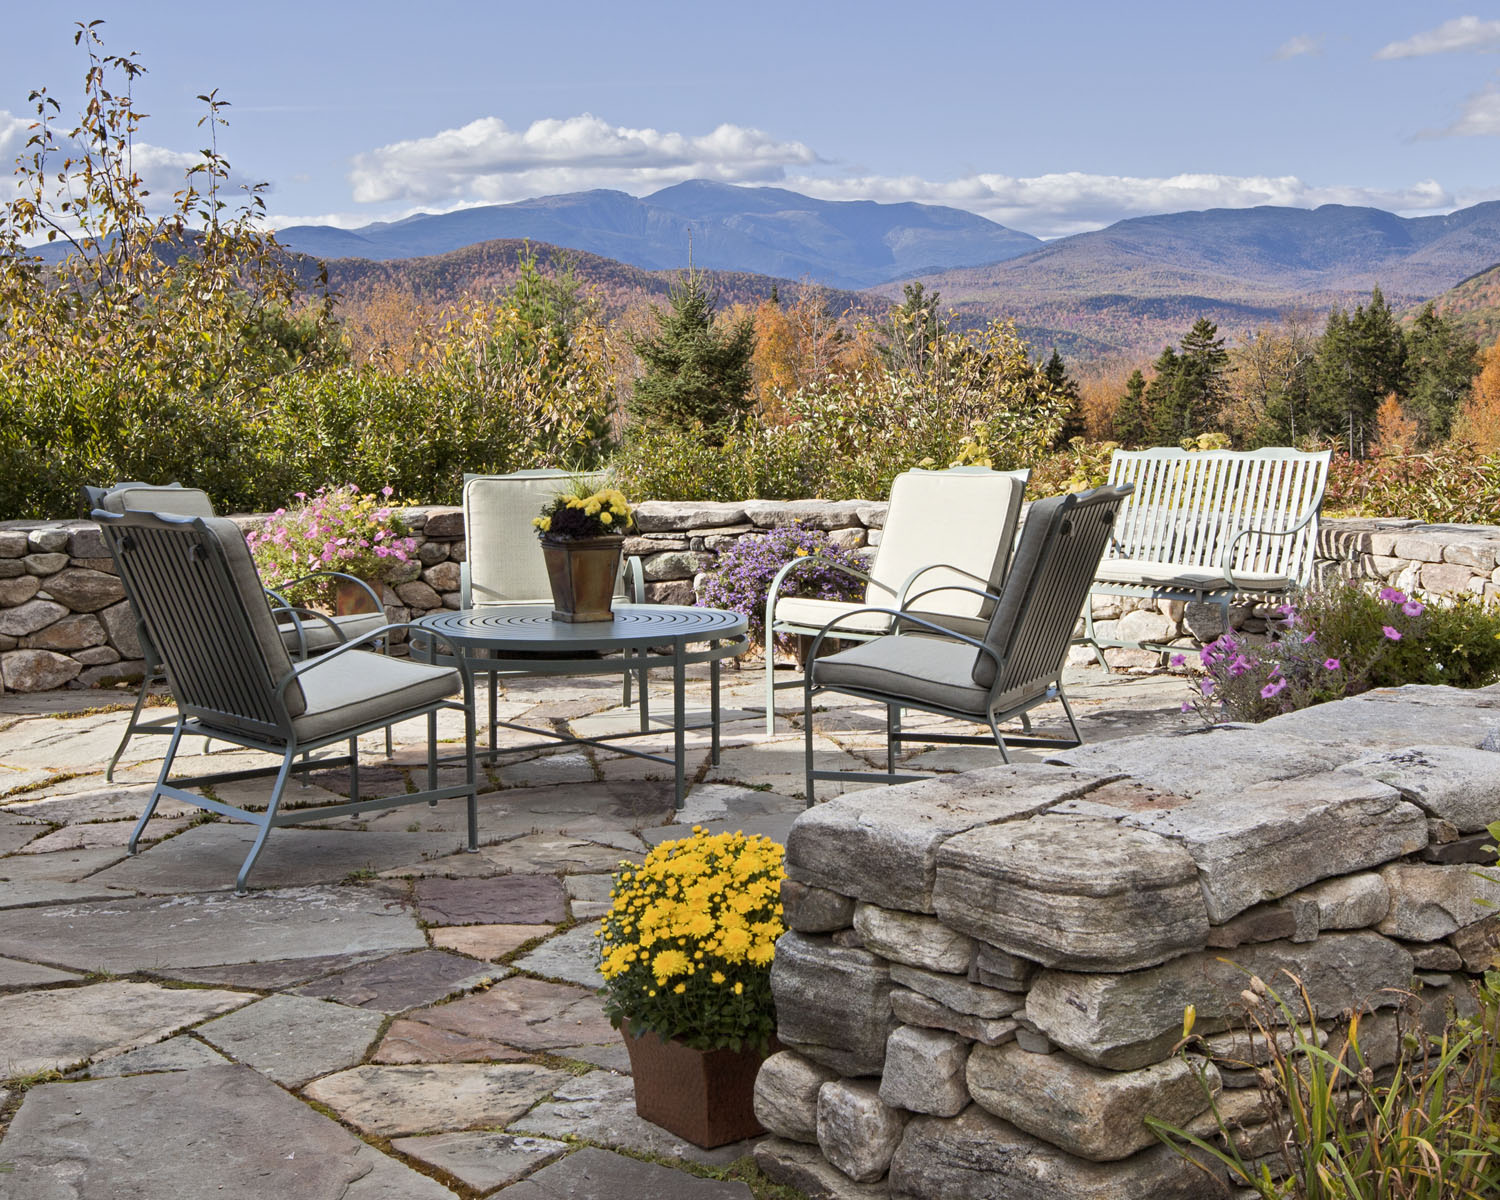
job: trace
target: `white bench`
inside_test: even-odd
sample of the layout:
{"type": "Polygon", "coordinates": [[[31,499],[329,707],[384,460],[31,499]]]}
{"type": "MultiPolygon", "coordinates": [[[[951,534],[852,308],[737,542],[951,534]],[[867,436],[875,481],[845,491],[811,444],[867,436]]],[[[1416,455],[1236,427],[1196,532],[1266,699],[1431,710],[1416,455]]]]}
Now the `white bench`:
{"type": "MultiPolygon", "coordinates": [[[[1135,486],[1120,508],[1111,542],[1097,571],[1091,594],[1219,604],[1227,632],[1230,601],[1237,595],[1269,596],[1311,583],[1320,509],[1325,491],[1331,452],[1303,452],[1288,448],[1267,448],[1250,452],[1181,450],[1174,447],[1114,452],[1108,482],[1135,486]]],[[[1163,650],[1159,644],[1100,639],[1095,632],[1091,599],[1085,610],[1085,637],[1103,663],[1102,646],[1163,650]]]]}

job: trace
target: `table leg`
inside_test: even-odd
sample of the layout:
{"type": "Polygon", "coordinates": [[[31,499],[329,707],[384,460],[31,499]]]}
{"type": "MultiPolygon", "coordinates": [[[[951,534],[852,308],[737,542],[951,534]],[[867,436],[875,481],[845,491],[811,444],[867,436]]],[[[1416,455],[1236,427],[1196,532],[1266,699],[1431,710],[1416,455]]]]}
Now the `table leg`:
{"type": "MultiPolygon", "coordinates": [[[[488,761],[492,764],[497,760],[497,742],[498,710],[497,687],[498,673],[492,669],[489,673],[488,705],[489,727],[489,752],[488,761]]],[[[494,656],[492,651],[490,657],[494,656]]]]}
{"type": "MultiPolygon", "coordinates": [[[[476,706],[475,687],[472,674],[466,671],[464,680],[465,696],[465,759],[467,798],[468,852],[478,853],[477,833],[477,823],[476,706]]],[[[435,745],[430,752],[435,755],[435,745]]]]}
{"type": "MultiPolygon", "coordinates": [[[[711,763],[716,766],[720,765],[721,745],[720,729],[721,717],[720,690],[720,659],[716,657],[711,660],[711,763]]],[[[711,650],[717,650],[718,642],[711,642],[711,650]]]]}
{"type": "Polygon", "coordinates": [[[675,808],[679,810],[685,806],[685,656],[683,641],[679,640],[674,644],[673,657],[674,749],[675,763],[675,808]]]}

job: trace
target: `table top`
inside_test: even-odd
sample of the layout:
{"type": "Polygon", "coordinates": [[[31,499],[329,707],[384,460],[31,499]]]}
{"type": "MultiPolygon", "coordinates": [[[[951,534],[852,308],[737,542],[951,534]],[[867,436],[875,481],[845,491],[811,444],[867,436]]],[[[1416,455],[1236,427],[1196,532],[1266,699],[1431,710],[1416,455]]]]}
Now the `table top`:
{"type": "Polygon", "coordinates": [[[664,604],[634,605],[616,603],[612,622],[571,623],[553,620],[551,605],[505,606],[433,613],[418,619],[412,624],[449,638],[469,648],[564,652],[659,646],[679,643],[737,638],[745,633],[749,624],[743,615],[729,610],[664,604]]]}

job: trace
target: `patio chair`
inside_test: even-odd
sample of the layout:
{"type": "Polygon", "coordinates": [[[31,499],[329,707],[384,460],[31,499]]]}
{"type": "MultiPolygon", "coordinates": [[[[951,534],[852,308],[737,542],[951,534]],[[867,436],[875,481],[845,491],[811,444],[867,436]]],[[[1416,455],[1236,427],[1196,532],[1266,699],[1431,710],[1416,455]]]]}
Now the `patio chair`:
{"type": "Polygon", "coordinates": [[[294,663],[266,600],[250,551],[239,528],[228,519],[139,512],[94,514],[120,569],[122,581],[165,670],[179,712],[156,784],[126,847],[132,855],[161,797],[168,797],[257,826],[259,832],[236,877],[236,893],[241,893],[273,827],[459,796],[467,797],[469,850],[477,847],[472,679],[465,670],[429,665],[367,652],[360,647],[407,625],[386,625],[315,658],[294,663]],[[427,789],[390,796],[361,799],[357,739],[363,733],[422,715],[428,716],[427,789]],[[168,782],[184,734],[199,735],[280,756],[281,766],[212,773],[168,782]],[[348,765],[350,800],[282,814],[278,808],[291,773],[348,765]],[[467,766],[463,783],[437,786],[437,712],[452,708],[465,712],[467,766]],[[257,813],[189,790],[274,774],[266,809],[257,813]],[[348,755],[296,763],[298,755],[347,741],[348,755]],[[463,702],[450,699],[462,690],[463,702]]]}
{"type": "MultiPolygon", "coordinates": [[[[461,566],[460,607],[465,610],[552,603],[552,594],[544,558],[532,520],[578,474],[556,469],[537,469],[501,475],[466,474],[463,491],[466,550],[461,566]]],[[[645,579],[640,558],[630,557],[622,561],[620,578],[615,589],[615,600],[636,604],[645,602],[645,579]]],[[[642,729],[646,729],[649,713],[646,686],[646,671],[633,672],[639,680],[642,729]]],[[[492,674],[489,695],[492,748],[497,715],[497,694],[492,674]]],[[[623,674],[623,702],[628,707],[632,702],[632,671],[623,674]]],[[[588,472],[582,476],[596,486],[604,486],[605,475],[588,472]]]]}
{"type": "MultiPolygon", "coordinates": [[[[899,631],[824,658],[810,657],[803,704],[807,804],[814,803],[816,779],[895,783],[926,777],[895,772],[895,758],[901,742],[995,745],[1003,762],[1009,762],[1006,743],[1062,748],[1081,744],[1082,737],[1062,689],[1061,675],[1073,632],[1122,499],[1133,489],[1127,483],[1041,500],[1031,504],[1010,569],[981,638],[971,637],[909,612],[870,607],[832,620],[815,635],[814,654],[825,637],[843,637],[839,622],[878,613],[899,631]],[[825,689],[881,702],[887,711],[887,772],[817,771],[813,767],[813,696],[825,689]],[[1054,698],[1062,703],[1074,740],[1003,737],[998,724],[1013,717],[1021,717],[1024,732],[1029,733],[1028,711],[1054,698]],[[905,707],[989,725],[991,737],[936,733],[904,734],[899,717],[905,707]],[[931,636],[905,636],[918,631],[931,636]]],[[[984,594],[965,585],[945,586],[984,594]]]]}
{"type": "Polygon", "coordinates": [[[780,570],[772,582],[766,605],[766,735],[775,733],[775,691],[801,685],[797,679],[775,682],[773,645],[776,634],[814,636],[836,617],[845,617],[839,640],[866,640],[886,635],[893,628],[886,610],[907,608],[919,592],[924,598],[918,614],[928,621],[976,637],[983,633],[993,602],[986,595],[999,589],[1009,560],[1029,471],[996,472],[979,466],[939,470],[910,470],[893,480],[887,520],[867,574],[813,555],[795,559],[780,570]],[[784,585],[813,563],[865,581],[863,602],[847,602],[781,595],[784,585]],[[979,590],[944,587],[956,583],[976,585],[979,590]]]}
{"type": "MultiPolygon", "coordinates": [[[[353,640],[358,640],[385,623],[385,613],[378,594],[364,581],[340,572],[318,571],[298,578],[278,592],[265,589],[278,619],[278,629],[289,652],[301,660],[353,640]],[[366,592],[373,611],[333,616],[290,604],[283,595],[293,586],[317,577],[331,577],[355,582],[366,592]]],[[[86,508],[110,513],[151,512],[193,517],[213,517],[217,515],[207,494],[198,488],[184,488],[181,484],[154,485],[138,482],[123,482],[106,489],[87,485],[81,488],[86,508]]],[[[168,734],[174,723],[170,718],[142,721],[141,714],[152,685],[164,679],[160,657],[132,604],[135,629],[145,666],[133,711],[106,771],[106,781],[112,781],[115,768],[135,734],[168,734]]]]}

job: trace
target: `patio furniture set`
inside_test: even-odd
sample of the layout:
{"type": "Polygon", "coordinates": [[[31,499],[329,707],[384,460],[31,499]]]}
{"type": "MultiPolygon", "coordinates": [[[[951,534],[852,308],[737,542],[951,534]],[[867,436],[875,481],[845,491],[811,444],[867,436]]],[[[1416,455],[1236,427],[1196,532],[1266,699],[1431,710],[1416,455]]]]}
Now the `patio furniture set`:
{"type": "MultiPolygon", "coordinates": [[[[535,735],[527,750],[571,740],[671,766],[677,808],[685,796],[685,671],[690,664],[709,664],[712,699],[708,716],[713,762],[719,762],[719,664],[748,648],[747,620],[739,612],[645,603],[639,562],[624,564],[611,620],[571,624],[552,619],[545,568],[529,519],[567,477],[563,471],[468,477],[464,490],[467,549],[460,607],[393,626],[371,593],[376,612],[330,617],[263,589],[244,535],[195,489],[128,484],[85,492],[131,601],[149,668],[165,676],[179,712],[171,721],[142,720],[147,679],[111,768],[135,734],[167,734],[171,738],[154,790],[129,842],[130,852],[164,796],[255,825],[259,830],[235,880],[241,893],[273,827],[462,796],[467,804],[467,847],[477,850],[476,770],[501,755],[501,728],[535,735]],[[496,681],[525,674],[621,674],[625,707],[637,708],[638,728],[580,738],[500,719],[496,681]],[[359,737],[394,724],[423,716],[428,723],[426,788],[393,796],[360,795],[359,737]],[[199,736],[276,755],[276,766],[172,779],[183,737],[199,736]],[[346,766],[350,799],[342,803],[284,812],[285,791],[292,777],[346,766]],[[274,777],[263,811],[215,799],[213,786],[255,776],[274,777]],[[651,720],[648,672],[672,672],[672,714],[665,729],[651,720]],[[462,752],[439,755],[438,714],[463,714],[462,752]],[[489,678],[488,745],[481,748],[475,712],[477,675],[489,678]],[[673,739],[670,757],[625,744],[664,731],[673,739]],[[398,629],[408,635],[410,658],[384,654],[398,629]],[[338,746],[348,753],[312,759],[309,752],[338,746]]],[[[1306,583],[1329,456],[1286,451],[1192,453],[1155,450],[1117,454],[1108,484],[1090,491],[1035,501],[1021,520],[1026,473],[972,468],[907,472],[895,480],[884,533],[868,571],[850,571],[866,586],[863,603],[813,600],[793,596],[800,557],[777,575],[766,607],[767,642],[786,632],[811,636],[812,649],[801,685],[807,803],[820,779],[898,782],[897,749],[908,742],[990,744],[1008,761],[1006,744],[1066,747],[1082,741],[1060,681],[1071,643],[1094,644],[1090,593],[1228,602],[1236,593],[1275,594],[1306,583]],[[873,701],[887,709],[887,771],[850,774],[813,769],[814,698],[827,690],[873,701]],[[988,726],[987,736],[902,730],[906,708],[988,726]],[[1061,702],[1073,740],[1031,737],[1029,712],[1052,699],[1061,702]],[[825,657],[820,652],[831,638],[856,644],[825,657]],[[1002,735],[1000,725],[1019,717],[1021,735],[1002,735]]],[[[776,689],[767,654],[766,731],[774,732],[776,689]]]]}

